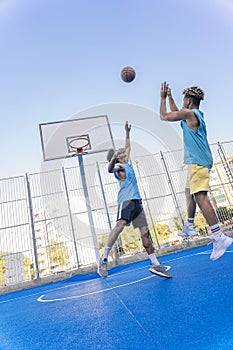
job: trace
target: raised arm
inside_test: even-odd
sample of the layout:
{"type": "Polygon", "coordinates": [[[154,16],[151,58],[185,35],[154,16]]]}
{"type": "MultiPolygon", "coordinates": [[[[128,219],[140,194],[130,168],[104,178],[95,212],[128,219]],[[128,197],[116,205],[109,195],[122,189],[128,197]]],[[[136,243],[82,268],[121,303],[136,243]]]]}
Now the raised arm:
{"type": "Polygon", "coordinates": [[[131,125],[128,124],[128,121],[126,121],[125,126],[125,134],[126,132],[125,139],[125,145],[126,161],[130,160],[129,159],[129,157],[131,148],[130,139],[130,135],[131,125]]]}
{"type": "Polygon", "coordinates": [[[108,172],[113,173],[113,172],[117,172],[121,170],[124,170],[124,163],[128,162],[131,148],[130,141],[130,135],[131,125],[127,124],[129,123],[127,121],[125,124],[125,148],[121,148],[118,150],[111,150],[112,154],[113,155],[110,155],[111,158],[109,162],[108,168],[108,172]]]}
{"type": "Polygon", "coordinates": [[[161,99],[160,102],[160,118],[163,119],[163,115],[164,117],[167,113],[167,108],[166,103],[167,95],[166,82],[164,82],[161,87],[160,94],[161,99]]]}
{"type": "Polygon", "coordinates": [[[178,111],[179,109],[176,104],[173,98],[172,94],[171,89],[167,83],[167,94],[169,105],[171,111],[178,111]]]}
{"type": "Polygon", "coordinates": [[[173,121],[187,120],[194,121],[196,124],[196,118],[192,110],[186,109],[188,108],[183,108],[179,110],[174,101],[169,90],[169,86],[165,81],[162,85],[160,93],[161,100],[160,105],[160,119],[166,121],[175,122],[173,121]],[[167,112],[166,100],[168,96],[171,110],[171,112],[167,112]],[[169,97],[168,95],[170,95],[170,99],[169,97]]]}

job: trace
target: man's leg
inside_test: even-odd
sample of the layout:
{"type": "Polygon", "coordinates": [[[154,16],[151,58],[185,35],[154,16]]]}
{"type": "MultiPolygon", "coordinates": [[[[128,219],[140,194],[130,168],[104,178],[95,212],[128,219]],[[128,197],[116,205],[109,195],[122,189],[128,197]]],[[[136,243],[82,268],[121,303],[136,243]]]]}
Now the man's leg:
{"type": "Polygon", "coordinates": [[[125,221],[127,220],[118,220],[116,224],[112,231],[109,234],[108,239],[106,245],[107,247],[111,247],[111,249],[117,240],[120,234],[123,230],[127,222],[125,221]]]}
{"type": "Polygon", "coordinates": [[[192,186],[192,179],[194,171],[194,167],[193,163],[188,165],[188,170],[186,182],[185,189],[186,202],[188,219],[187,220],[184,224],[182,231],[177,234],[180,236],[186,238],[190,236],[194,236],[198,234],[197,233],[194,228],[194,220],[196,209],[196,203],[190,189],[192,186]]]}
{"type": "Polygon", "coordinates": [[[98,264],[98,268],[97,272],[100,276],[105,278],[106,277],[108,276],[107,263],[109,253],[114,244],[117,240],[120,234],[123,230],[127,222],[125,221],[127,220],[118,220],[116,224],[112,231],[109,234],[108,238],[104,251],[103,255],[101,256],[98,264]]]}
{"type": "Polygon", "coordinates": [[[190,188],[185,188],[185,192],[187,209],[187,213],[188,217],[187,222],[184,223],[184,226],[181,232],[178,233],[178,235],[182,237],[195,236],[197,235],[197,233],[194,228],[194,219],[196,211],[196,202],[193,195],[190,192],[190,188]]]}
{"type": "Polygon", "coordinates": [[[196,202],[193,195],[191,193],[190,195],[190,190],[189,188],[185,188],[185,192],[186,200],[187,210],[188,218],[193,218],[195,217],[196,209],[196,202]]]}
{"type": "Polygon", "coordinates": [[[167,278],[171,278],[172,277],[165,269],[161,263],[157,260],[154,250],[150,235],[149,230],[147,226],[144,226],[139,228],[141,235],[143,246],[146,250],[151,262],[151,266],[149,270],[151,272],[159,276],[167,278]]]}
{"type": "Polygon", "coordinates": [[[225,252],[228,247],[233,243],[233,239],[223,234],[220,227],[219,227],[215,211],[209,200],[208,196],[206,191],[202,191],[195,194],[195,199],[205,218],[210,228],[213,235],[213,249],[212,253],[210,257],[211,260],[216,260],[222,256],[225,252]]]}
{"type": "Polygon", "coordinates": [[[206,191],[203,191],[199,192],[194,195],[196,202],[201,210],[209,226],[212,226],[217,224],[217,219],[215,211],[210,202],[206,191]]]}

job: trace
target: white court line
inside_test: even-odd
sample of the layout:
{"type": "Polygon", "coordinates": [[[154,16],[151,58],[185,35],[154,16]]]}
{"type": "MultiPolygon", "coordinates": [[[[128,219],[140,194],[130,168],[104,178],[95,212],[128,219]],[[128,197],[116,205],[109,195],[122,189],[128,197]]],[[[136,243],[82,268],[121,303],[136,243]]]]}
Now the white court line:
{"type": "MultiPolygon", "coordinates": [[[[210,251],[200,252],[196,254],[198,255],[205,255],[211,253],[212,251],[211,250],[210,251]]],[[[226,250],[224,254],[227,253],[233,253],[232,249],[231,251],[226,250]]]]}
{"type": "Polygon", "coordinates": [[[44,299],[42,298],[46,295],[42,295],[36,300],[39,302],[48,302],[61,301],[73,299],[76,299],[88,296],[105,292],[120,288],[138,283],[142,281],[150,279],[154,277],[155,277],[155,275],[151,275],[141,279],[130,282],[116,286],[107,288],[92,292],[82,294],[82,295],[66,297],[53,299],[44,299]]]}
{"type": "MultiPolygon", "coordinates": [[[[49,293],[51,292],[60,290],[74,286],[77,286],[77,282],[79,287],[80,285],[92,282],[90,280],[86,280],[86,281],[75,282],[65,286],[53,288],[54,289],[48,289],[43,292],[45,293],[49,293]]],[[[36,296],[41,294],[41,292],[37,292],[28,295],[15,298],[7,300],[1,301],[0,300],[0,304],[6,303],[23,299],[26,299],[30,297],[36,296]]],[[[194,256],[199,254],[201,253],[196,253],[194,254],[189,254],[178,257],[171,259],[166,260],[163,262],[169,262],[178,260],[194,256]]],[[[116,276],[127,273],[129,272],[129,270],[125,271],[123,271],[115,273],[114,275],[110,275],[108,278],[108,279],[113,278],[116,276]]],[[[135,271],[147,268],[147,266],[145,266],[131,270],[130,271],[131,273],[131,271],[135,271]]],[[[94,284],[97,281],[99,281],[99,278],[92,280],[94,284]]]]}
{"type": "MultiPolygon", "coordinates": [[[[67,297],[52,299],[43,299],[45,295],[46,294],[41,295],[37,300],[39,302],[47,302],[62,301],[72,299],[77,299],[83,297],[89,296],[94,294],[98,294],[103,292],[110,291],[116,289],[134,284],[151,278],[156,276],[154,273],[153,275],[145,277],[141,279],[136,280],[131,282],[129,282],[119,285],[112,287],[107,288],[92,292],[86,293],[76,296],[67,297]]],[[[164,266],[166,268],[166,272],[167,271],[171,269],[171,266],[164,266]]],[[[109,278],[108,276],[108,280],[109,282],[109,278]]],[[[138,269],[133,270],[134,271],[138,269]]]]}
{"type": "MultiPolygon", "coordinates": [[[[79,287],[80,286],[87,283],[90,285],[91,284],[95,284],[96,282],[100,282],[101,279],[98,275],[98,277],[92,280],[78,281],[72,283],[68,285],[45,290],[44,293],[48,293],[72,287],[73,286],[79,287]]],[[[28,298],[29,297],[36,296],[41,294],[41,292],[38,292],[27,295],[10,299],[6,300],[0,301],[0,304],[2,304],[10,302],[28,298]]],[[[108,280],[116,276],[122,274],[130,272],[128,271],[124,271],[116,273],[114,275],[110,275],[108,278],[108,280]]],[[[143,267],[132,269],[129,271],[135,271],[147,268],[147,266],[143,266],[143,267]]],[[[57,281],[57,283],[61,282],[63,281],[57,281]]],[[[35,288],[37,287],[33,287],[31,288],[35,288]]],[[[74,277],[76,276],[71,276],[74,277]]],[[[40,287],[42,286],[37,286],[40,287]]]]}
{"type": "Polygon", "coordinates": [[[191,257],[203,254],[208,254],[212,251],[210,250],[206,250],[208,251],[195,253],[192,254],[184,255],[180,257],[178,257],[171,259],[165,261],[165,262],[169,262],[178,260],[191,257]]]}
{"type": "MultiPolygon", "coordinates": [[[[71,287],[72,286],[79,286],[83,284],[92,282],[95,283],[100,280],[98,277],[97,279],[75,282],[65,286],[53,288],[54,289],[48,289],[43,292],[45,293],[49,293],[53,291],[56,291],[71,287]]],[[[210,254],[211,250],[207,250],[207,251],[184,255],[180,257],[178,257],[171,259],[165,260],[164,263],[178,260],[191,257],[194,256],[210,254]]],[[[23,299],[26,299],[30,297],[36,296],[41,294],[41,292],[38,292],[27,295],[7,300],[0,301],[0,304],[6,303],[23,299]]],[[[113,274],[108,277],[108,280],[117,276],[121,274],[124,274],[129,272],[147,268],[147,265],[142,267],[125,271],[118,272],[113,274]]],[[[232,249],[231,251],[227,251],[224,253],[233,253],[232,249]]]]}
{"type": "MultiPolygon", "coordinates": [[[[23,299],[34,296],[42,294],[40,293],[42,292],[38,292],[27,295],[7,300],[1,301],[0,300],[0,304],[2,304],[8,302],[15,301],[23,299]]],[[[44,293],[46,292],[50,292],[60,290],[74,286],[77,286],[77,282],[75,282],[68,285],[45,290],[44,293]]],[[[79,286],[86,283],[90,283],[91,281],[92,280],[85,280],[87,281],[82,281],[78,282],[79,284],[79,286]]],[[[40,286],[34,286],[36,287],[31,287],[33,288],[42,287],[40,286]]],[[[97,279],[96,279],[92,281],[94,282],[96,282],[97,279]]],[[[63,281],[57,281],[57,283],[61,282],[63,281]]]]}
{"type": "MultiPolygon", "coordinates": [[[[185,255],[180,257],[178,257],[171,259],[166,260],[163,262],[169,262],[169,263],[173,261],[179,260],[184,258],[188,258],[194,256],[203,255],[207,255],[208,254],[209,256],[212,251],[213,250],[206,250],[206,251],[194,253],[194,254],[185,255]]],[[[233,253],[233,250],[226,250],[224,254],[229,253],[233,253]]]]}
{"type": "MultiPolygon", "coordinates": [[[[43,299],[45,296],[45,294],[40,296],[37,300],[39,302],[47,302],[62,301],[72,299],[77,299],[83,297],[108,291],[112,290],[140,282],[147,279],[154,277],[154,275],[145,278],[130,282],[113,287],[108,288],[97,291],[92,292],[83,294],[78,296],[66,297],[62,298],[50,299],[43,299]]],[[[186,255],[167,260],[166,262],[169,262],[186,258],[203,254],[209,254],[210,250],[208,250],[204,252],[200,252],[186,255]]],[[[121,274],[129,272],[129,271],[123,271],[113,275],[114,277],[121,274]]],[[[146,268],[145,265],[144,267],[138,268],[130,271],[135,271],[137,270],[146,268]]],[[[170,270],[172,266],[165,266],[166,270],[170,270]]],[[[109,281],[110,277],[108,277],[109,281]]]]}

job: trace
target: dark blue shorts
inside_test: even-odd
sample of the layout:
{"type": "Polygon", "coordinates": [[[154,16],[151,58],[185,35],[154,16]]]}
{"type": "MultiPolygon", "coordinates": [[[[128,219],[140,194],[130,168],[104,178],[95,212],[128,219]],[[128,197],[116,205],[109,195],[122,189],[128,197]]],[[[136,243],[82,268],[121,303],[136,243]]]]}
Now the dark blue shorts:
{"type": "Polygon", "coordinates": [[[122,220],[126,220],[128,226],[132,221],[132,224],[134,228],[138,228],[146,226],[148,226],[144,210],[142,205],[141,200],[138,200],[134,199],[132,200],[126,201],[122,203],[118,206],[117,221],[122,220]]]}

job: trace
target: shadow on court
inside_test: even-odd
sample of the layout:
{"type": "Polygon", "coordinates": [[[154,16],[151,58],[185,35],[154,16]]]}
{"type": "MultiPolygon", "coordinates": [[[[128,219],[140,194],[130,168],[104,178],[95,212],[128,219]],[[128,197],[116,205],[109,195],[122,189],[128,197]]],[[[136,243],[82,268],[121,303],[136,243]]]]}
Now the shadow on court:
{"type": "Polygon", "coordinates": [[[173,279],[167,280],[151,274],[148,270],[150,261],[137,262],[126,266],[117,267],[111,270],[107,279],[102,279],[95,273],[76,276],[64,281],[1,296],[0,301],[0,350],[93,350],[100,349],[135,350],[140,349],[177,350],[214,350],[233,349],[233,276],[232,272],[233,250],[233,245],[223,257],[214,262],[210,261],[209,257],[211,247],[203,247],[161,257],[161,262],[170,269],[173,279]]]}

